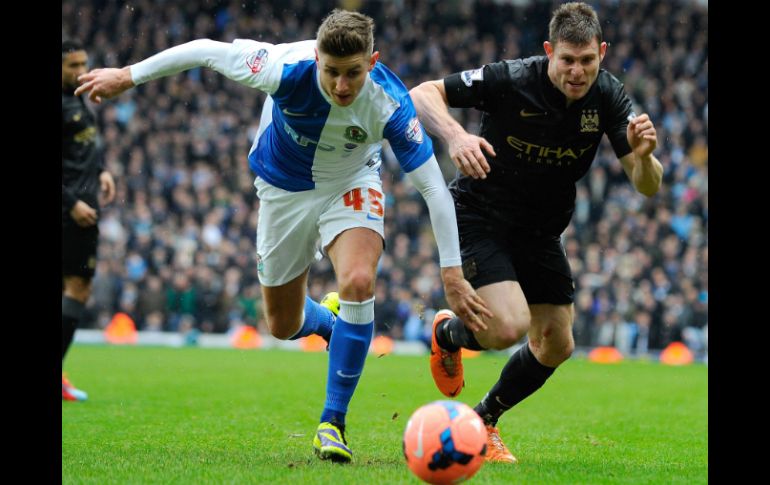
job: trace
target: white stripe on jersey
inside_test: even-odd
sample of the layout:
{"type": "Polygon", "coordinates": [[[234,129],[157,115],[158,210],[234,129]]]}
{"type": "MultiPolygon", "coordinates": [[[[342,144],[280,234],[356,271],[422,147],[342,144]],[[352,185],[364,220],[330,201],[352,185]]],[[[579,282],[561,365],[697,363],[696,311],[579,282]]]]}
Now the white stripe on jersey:
{"type": "Polygon", "coordinates": [[[428,205],[434,234],[437,239],[442,267],[459,265],[460,257],[454,206],[433,153],[431,139],[425,135],[405,85],[380,62],[370,72],[359,96],[349,107],[341,108],[331,102],[320,87],[315,62],[314,41],[275,45],[246,40],[236,40],[233,45],[201,38],[163,51],[130,67],[131,78],[137,84],[199,66],[205,66],[241,83],[263,91],[269,95],[263,110],[259,132],[249,156],[251,168],[265,181],[285,190],[296,191],[312,189],[316,183],[343,183],[363,171],[377,170],[382,139],[388,140],[401,166],[415,184],[428,205]]]}
{"type": "Polygon", "coordinates": [[[407,90],[401,81],[379,62],[367,78],[356,100],[348,107],[338,107],[322,89],[315,60],[315,40],[277,45],[238,39],[233,45],[224,74],[243,83],[271,94],[263,107],[258,134],[249,153],[250,166],[257,174],[268,182],[285,190],[294,191],[311,189],[318,183],[341,183],[364,172],[378,170],[381,162],[381,141],[388,138],[401,165],[408,172],[418,167],[432,155],[432,144],[429,137],[423,135],[407,90]]]}

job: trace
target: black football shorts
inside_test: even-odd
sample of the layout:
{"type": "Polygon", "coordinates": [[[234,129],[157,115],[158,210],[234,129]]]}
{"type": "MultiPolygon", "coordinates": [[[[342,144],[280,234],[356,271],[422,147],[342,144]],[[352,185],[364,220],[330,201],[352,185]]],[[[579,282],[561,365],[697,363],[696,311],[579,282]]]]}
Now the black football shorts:
{"type": "Polygon", "coordinates": [[[465,277],[475,289],[491,284],[504,281],[518,281],[529,304],[554,304],[558,305],[571,304],[574,299],[574,283],[568,261],[560,240],[559,236],[536,234],[530,231],[505,228],[499,224],[473,213],[458,209],[457,212],[463,271],[465,277]]]}
{"type": "Polygon", "coordinates": [[[62,276],[79,276],[90,279],[94,276],[96,264],[97,246],[99,234],[98,225],[91,226],[83,228],[73,223],[62,224],[62,276]]]}

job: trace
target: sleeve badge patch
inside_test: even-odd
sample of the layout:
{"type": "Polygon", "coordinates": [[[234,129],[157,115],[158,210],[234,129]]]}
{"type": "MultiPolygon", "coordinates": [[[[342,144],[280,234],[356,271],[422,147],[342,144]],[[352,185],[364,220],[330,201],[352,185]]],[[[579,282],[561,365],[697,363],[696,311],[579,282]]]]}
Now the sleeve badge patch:
{"type": "Polygon", "coordinates": [[[405,133],[407,140],[419,144],[423,142],[423,131],[418,118],[416,116],[410,120],[407,128],[405,133]]]}
{"type": "Polygon", "coordinates": [[[474,80],[475,81],[483,81],[483,68],[478,68],[480,69],[462,71],[460,75],[461,79],[466,86],[471,87],[474,80]]]}
{"type": "Polygon", "coordinates": [[[254,53],[250,54],[246,61],[246,65],[251,69],[252,74],[256,74],[260,72],[264,66],[267,61],[268,57],[268,51],[264,48],[254,53]]]}

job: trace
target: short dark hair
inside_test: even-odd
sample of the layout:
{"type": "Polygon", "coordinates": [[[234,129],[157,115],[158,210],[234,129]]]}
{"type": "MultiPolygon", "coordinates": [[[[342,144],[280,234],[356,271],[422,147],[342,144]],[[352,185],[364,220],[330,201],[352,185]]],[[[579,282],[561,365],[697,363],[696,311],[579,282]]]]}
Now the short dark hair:
{"type": "Polygon", "coordinates": [[[317,46],[320,51],[338,57],[345,57],[361,53],[372,54],[374,42],[373,38],[374,22],[372,18],[360,13],[335,8],[322,22],[317,32],[317,46]]]}
{"type": "Polygon", "coordinates": [[[564,41],[576,45],[582,46],[590,43],[592,39],[596,38],[598,44],[602,44],[602,33],[601,26],[596,13],[594,9],[586,3],[580,2],[570,2],[562,5],[554,11],[549,26],[549,41],[554,45],[559,41],[564,41]]]}
{"type": "Polygon", "coordinates": [[[83,44],[79,40],[73,39],[66,39],[62,41],[62,59],[68,54],[76,51],[85,50],[83,44]]]}

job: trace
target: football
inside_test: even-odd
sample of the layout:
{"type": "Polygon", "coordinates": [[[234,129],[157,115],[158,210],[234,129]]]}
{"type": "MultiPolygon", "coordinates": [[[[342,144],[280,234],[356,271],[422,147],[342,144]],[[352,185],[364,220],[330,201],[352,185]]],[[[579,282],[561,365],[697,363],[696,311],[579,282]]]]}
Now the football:
{"type": "Polygon", "coordinates": [[[407,423],[403,438],[403,451],[409,468],[417,477],[431,484],[449,484],[462,482],[475,474],[484,462],[487,449],[487,433],[482,421],[476,412],[465,404],[453,401],[436,401],[418,408],[411,416],[407,423]]]}

